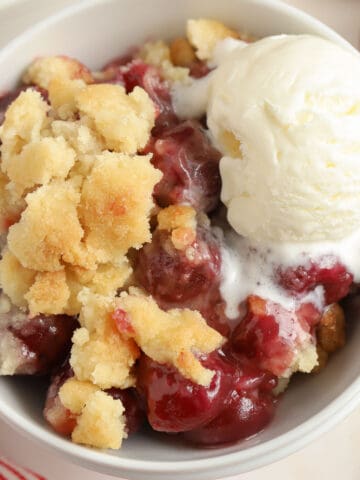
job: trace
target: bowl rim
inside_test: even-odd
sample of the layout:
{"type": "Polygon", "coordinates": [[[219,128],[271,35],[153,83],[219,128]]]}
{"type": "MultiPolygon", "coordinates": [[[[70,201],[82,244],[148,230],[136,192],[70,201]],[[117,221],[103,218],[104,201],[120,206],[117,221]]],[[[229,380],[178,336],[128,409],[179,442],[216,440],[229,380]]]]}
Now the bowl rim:
{"type": "MultiPolygon", "coordinates": [[[[176,460],[170,461],[146,460],[127,458],[109,454],[105,451],[96,450],[75,444],[51,431],[39,424],[35,424],[15,411],[0,398],[0,418],[23,434],[36,441],[49,450],[65,455],[75,463],[88,465],[95,469],[100,466],[116,469],[120,472],[125,470],[136,473],[179,474],[179,466],[181,462],[181,474],[198,472],[211,469],[217,470],[223,467],[229,467],[246,462],[246,467],[243,472],[266,465],[285,457],[304,447],[308,443],[322,435],[348,416],[360,404],[360,375],[337,397],[319,412],[301,424],[275,438],[236,452],[223,453],[213,457],[191,460],[176,460]]],[[[0,63],[8,57],[12,51],[30,40],[32,36],[45,30],[74,14],[101,4],[111,3],[115,0],[81,0],[74,4],[66,7],[44,19],[36,23],[5,45],[0,52],[0,63]]],[[[270,6],[274,12],[284,13],[305,23],[318,35],[328,39],[358,55],[358,51],[347,41],[343,37],[314,17],[293,6],[286,4],[281,0],[245,0],[258,6],[270,6]]]]}
{"type": "Polygon", "coordinates": [[[93,466],[101,465],[114,468],[125,469],[137,473],[145,472],[158,473],[178,473],[179,462],[181,465],[181,473],[195,473],[203,470],[206,461],[206,469],[226,467],[242,462],[249,462],[256,461],[257,468],[281,459],[300,449],[326,432],[348,416],[359,404],[360,396],[360,376],[339,396],[317,414],[313,416],[304,423],[275,438],[239,451],[221,454],[215,457],[192,460],[157,461],[136,459],[129,459],[109,454],[105,451],[91,449],[87,447],[75,444],[40,425],[35,425],[29,420],[24,418],[0,400],[0,417],[7,423],[13,426],[19,431],[52,451],[65,454],[71,457],[76,464],[84,461],[93,466]]]}

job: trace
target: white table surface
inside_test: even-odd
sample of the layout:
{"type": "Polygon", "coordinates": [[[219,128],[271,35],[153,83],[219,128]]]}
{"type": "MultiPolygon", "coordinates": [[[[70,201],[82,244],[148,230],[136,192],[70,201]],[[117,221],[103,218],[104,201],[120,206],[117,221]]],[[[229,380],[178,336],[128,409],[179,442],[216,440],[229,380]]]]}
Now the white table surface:
{"type": "MultiPolygon", "coordinates": [[[[313,479],[326,480],[359,480],[360,476],[360,408],[338,426],[304,449],[281,461],[253,472],[233,477],[228,480],[282,480],[286,479],[297,480],[313,479]]],[[[0,454],[45,476],[50,480],[110,480],[114,477],[97,474],[70,464],[14,431],[0,421],[0,454]]],[[[287,2],[312,14],[329,25],[359,48],[360,44],[360,0],[288,0],[287,2]]],[[[32,23],[67,5],[73,4],[75,0],[0,0],[0,47],[32,23]]]]}

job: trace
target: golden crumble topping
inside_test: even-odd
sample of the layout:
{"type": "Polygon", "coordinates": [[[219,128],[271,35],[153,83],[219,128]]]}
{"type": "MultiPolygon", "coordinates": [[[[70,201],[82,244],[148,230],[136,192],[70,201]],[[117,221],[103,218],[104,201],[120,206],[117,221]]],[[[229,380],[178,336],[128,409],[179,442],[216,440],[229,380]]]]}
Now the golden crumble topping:
{"type": "Polygon", "coordinates": [[[32,89],[28,89],[20,94],[14,102],[7,109],[4,122],[0,129],[1,137],[1,169],[4,173],[13,168],[12,164],[17,162],[17,156],[22,152],[23,148],[33,142],[37,142],[41,140],[43,131],[49,124],[49,120],[47,114],[49,110],[49,106],[42,98],[39,92],[32,89]]]}
{"type": "Polygon", "coordinates": [[[158,221],[158,228],[167,230],[171,232],[171,239],[175,248],[179,250],[184,250],[193,243],[196,237],[196,212],[192,207],[184,205],[172,205],[160,211],[157,217],[158,221]]]}
{"type": "Polygon", "coordinates": [[[194,230],[196,227],[196,212],[193,207],[186,205],[172,205],[166,208],[165,208],[160,211],[157,217],[158,221],[158,228],[167,230],[172,231],[178,228],[189,228],[194,230]]]}
{"type": "Polygon", "coordinates": [[[109,395],[102,391],[97,391],[90,394],[77,420],[77,424],[72,433],[72,440],[76,443],[83,444],[99,448],[103,448],[120,449],[123,438],[126,438],[124,408],[120,400],[115,400],[109,395]]]}
{"type": "Polygon", "coordinates": [[[30,315],[35,315],[40,312],[46,314],[56,314],[65,311],[70,295],[70,291],[66,281],[66,276],[65,271],[61,270],[62,271],[50,272],[41,272],[37,273],[34,283],[24,297],[28,302],[30,315]]]}
{"type": "Polygon", "coordinates": [[[65,120],[74,118],[77,110],[77,105],[76,101],[79,94],[84,88],[86,85],[84,81],[80,79],[71,80],[55,77],[50,82],[48,88],[49,101],[52,107],[60,119],[65,120]]]}
{"type": "Polygon", "coordinates": [[[63,384],[59,391],[59,396],[61,401],[64,406],[74,414],[79,415],[82,411],[87,401],[91,394],[95,392],[100,390],[100,388],[93,384],[89,382],[83,382],[78,380],[74,378],[70,378],[63,384]]]}
{"type": "Polygon", "coordinates": [[[17,198],[16,200],[6,186],[9,184],[9,178],[0,170],[0,235],[6,234],[8,229],[12,224],[17,222],[20,217],[21,213],[25,207],[25,202],[23,198],[17,198]]]}
{"type": "Polygon", "coordinates": [[[36,275],[36,271],[23,267],[16,257],[6,248],[2,253],[2,258],[0,262],[0,283],[4,293],[8,296],[14,305],[25,308],[27,304],[25,296],[35,279],[36,275]]]}
{"type": "Polygon", "coordinates": [[[194,20],[192,19],[187,21],[187,37],[190,43],[196,50],[196,56],[201,60],[207,60],[211,59],[216,43],[228,37],[236,38],[240,38],[239,33],[229,28],[219,21],[210,19],[200,19],[194,20]]]}
{"type": "Polygon", "coordinates": [[[186,309],[173,309],[166,312],[161,310],[152,298],[141,294],[137,289],[131,288],[129,294],[123,292],[116,301],[116,307],[124,311],[131,327],[122,329],[123,336],[134,339],[143,352],[153,359],[161,363],[169,363],[173,365],[186,377],[201,385],[209,385],[214,373],[202,366],[196,355],[208,353],[223,345],[224,339],[217,331],[209,327],[199,312],[186,309]]]}
{"type": "Polygon", "coordinates": [[[81,90],[76,99],[78,108],[81,113],[87,115],[94,123],[97,130],[103,138],[106,148],[119,152],[134,154],[146,145],[152,128],[154,126],[155,110],[153,103],[146,92],[139,87],[135,87],[131,94],[126,94],[124,87],[119,85],[101,84],[89,86],[85,89],[81,90]]]}
{"type": "Polygon", "coordinates": [[[64,139],[60,137],[54,138],[43,138],[38,141],[32,142],[26,145],[18,155],[12,157],[12,161],[9,165],[6,172],[9,178],[16,186],[17,192],[21,195],[25,190],[35,186],[48,184],[53,179],[65,179],[75,162],[75,151],[69,147],[64,139]]]}
{"type": "Polygon", "coordinates": [[[103,142],[99,134],[94,129],[93,122],[87,117],[80,117],[80,119],[72,121],[54,120],[51,125],[52,134],[56,137],[63,137],[67,142],[77,153],[77,161],[71,172],[72,175],[78,175],[85,177],[91,170],[94,160],[94,155],[99,154],[105,149],[103,142]]]}
{"type": "Polygon", "coordinates": [[[96,253],[97,257],[101,262],[116,261],[128,252],[130,247],[138,248],[145,242],[150,241],[150,234],[148,220],[153,204],[151,194],[155,185],[161,178],[160,172],[152,167],[149,156],[131,156],[108,152],[96,157],[96,161],[91,173],[83,184],[80,209],[79,207],[80,216],[85,232],[85,241],[87,246],[96,253]]]}
{"type": "Polygon", "coordinates": [[[134,385],[135,379],[131,370],[140,352],[133,339],[127,339],[120,334],[111,316],[115,306],[115,298],[111,296],[106,297],[92,292],[84,287],[79,297],[83,305],[80,313],[79,322],[82,327],[74,332],[73,339],[73,346],[71,352],[70,363],[74,371],[76,378],[82,381],[88,381],[104,389],[113,387],[124,388],[134,385]]]}
{"type": "Polygon", "coordinates": [[[27,268],[40,271],[56,271],[63,269],[63,261],[89,268],[94,267],[94,261],[85,251],[85,246],[81,243],[84,232],[78,218],[77,209],[80,203],[80,192],[71,182],[60,180],[40,187],[35,191],[26,196],[27,207],[23,213],[19,222],[10,227],[8,235],[8,245],[11,252],[17,257],[21,264],[27,268]],[[64,225],[64,218],[66,218],[66,229],[64,225]]]}
{"type": "Polygon", "coordinates": [[[78,61],[69,57],[63,56],[50,56],[48,57],[40,57],[33,62],[27,70],[23,77],[24,83],[37,85],[42,88],[47,89],[50,83],[53,79],[70,80],[80,79],[87,83],[91,83],[94,81],[91,72],[82,64],[78,61]]]}
{"type": "Polygon", "coordinates": [[[147,143],[154,120],[155,110],[152,102],[144,90],[137,88],[128,96],[122,87],[114,85],[86,85],[93,80],[87,69],[77,62],[63,57],[37,59],[27,72],[26,81],[49,89],[50,107],[38,91],[31,88],[20,94],[7,110],[0,132],[1,145],[0,206],[2,232],[8,230],[7,242],[9,251],[0,262],[0,269],[3,287],[15,305],[28,310],[33,313],[78,315],[81,305],[77,297],[84,286],[104,295],[115,294],[132,273],[125,254],[131,248],[137,248],[150,239],[149,215],[153,207],[152,193],[154,186],[161,178],[161,173],[151,165],[149,156],[131,155],[147,143]],[[117,152],[108,152],[109,142],[115,142],[117,152]]]}
{"type": "Polygon", "coordinates": [[[138,54],[138,57],[148,64],[153,65],[159,68],[164,78],[172,82],[178,82],[186,83],[190,81],[189,72],[189,67],[177,65],[172,61],[170,48],[164,41],[156,41],[154,42],[148,42],[144,44],[138,54]]]}

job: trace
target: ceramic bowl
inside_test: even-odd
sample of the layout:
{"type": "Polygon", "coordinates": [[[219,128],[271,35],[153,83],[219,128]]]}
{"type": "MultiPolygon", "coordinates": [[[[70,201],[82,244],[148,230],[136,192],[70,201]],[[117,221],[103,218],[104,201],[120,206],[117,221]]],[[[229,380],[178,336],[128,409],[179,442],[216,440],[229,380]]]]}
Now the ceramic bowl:
{"type": "MultiPolygon", "coordinates": [[[[46,386],[41,380],[32,378],[0,378],[0,414],[7,422],[32,438],[63,455],[66,459],[97,471],[136,480],[174,480],[178,479],[207,480],[229,476],[257,468],[286,456],[300,448],[344,418],[360,402],[360,363],[356,360],[360,343],[360,325],[351,329],[346,347],[332,358],[327,368],[317,376],[304,376],[295,379],[281,401],[274,420],[266,430],[251,439],[226,448],[214,449],[200,449],[184,445],[172,437],[148,432],[135,435],[125,442],[121,451],[98,451],[73,444],[50,430],[43,420],[42,409],[46,386]]],[[[276,0],[151,0],[89,0],[75,5],[35,26],[17,38],[0,53],[0,91],[13,87],[21,73],[33,58],[40,55],[65,54],[79,59],[92,68],[100,67],[109,60],[125,51],[130,46],[140,44],[148,38],[170,38],[183,33],[186,19],[200,17],[216,18],[235,28],[260,36],[283,33],[308,33],[325,37],[347,48],[353,48],[333,31],[313,18],[276,0]]]]}

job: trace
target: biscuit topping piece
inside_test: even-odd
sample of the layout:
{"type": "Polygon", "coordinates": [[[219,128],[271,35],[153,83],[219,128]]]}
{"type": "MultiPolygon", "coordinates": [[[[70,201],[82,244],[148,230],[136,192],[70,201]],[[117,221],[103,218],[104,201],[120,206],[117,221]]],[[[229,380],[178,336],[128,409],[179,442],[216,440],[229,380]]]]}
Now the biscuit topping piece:
{"type": "Polygon", "coordinates": [[[127,436],[125,429],[124,407],[119,399],[115,399],[92,384],[88,382],[82,382],[73,378],[69,378],[62,386],[59,391],[60,400],[64,407],[74,414],[76,419],[76,425],[72,432],[72,440],[77,443],[95,446],[99,448],[109,448],[116,449],[120,448],[123,438],[127,436]]]}
{"type": "Polygon", "coordinates": [[[77,98],[78,107],[81,113],[90,117],[93,121],[97,130],[103,137],[107,148],[114,151],[132,154],[145,147],[151,130],[154,125],[155,113],[154,104],[146,92],[141,87],[135,87],[133,91],[127,95],[124,88],[120,85],[100,84],[88,86],[88,87],[80,92],[77,98]]]}
{"type": "Polygon", "coordinates": [[[30,66],[23,77],[23,81],[27,84],[34,84],[42,88],[47,89],[52,80],[56,79],[65,80],[71,80],[80,79],[87,83],[92,83],[94,80],[90,71],[81,63],[77,60],[66,56],[51,56],[47,57],[41,57],[35,60],[30,66]]]}
{"type": "Polygon", "coordinates": [[[86,234],[86,244],[95,251],[99,260],[103,262],[117,260],[127,253],[130,247],[138,248],[144,243],[151,239],[149,227],[149,215],[153,206],[152,193],[154,186],[161,178],[161,173],[150,164],[150,156],[131,156],[115,153],[107,152],[96,157],[95,165],[90,175],[85,181],[82,189],[80,215],[86,234]]]}
{"type": "Polygon", "coordinates": [[[135,381],[131,368],[139,355],[139,350],[132,339],[127,339],[120,334],[113,321],[111,315],[115,308],[115,298],[94,294],[90,290],[85,288],[78,297],[83,306],[80,313],[79,322],[82,328],[75,331],[73,338],[73,345],[71,353],[70,363],[78,380],[90,382],[104,389],[115,387],[123,389],[133,385],[135,381]]]}
{"type": "Polygon", "coordinates": [[[56,271],[62,269],[64,261],[90,268],[93,264],[85,252],[81,241],[84,233],[78,218],[77,211],[80,201],[80,194],[71,182],[63,181],[54,181],[53,183],[39,187],[36,191],[27,195],[26,200],[28,205],[19,222],[10,228],[8,236],[8,245],[10,250],[18,259],[24,267],[40,271],[56,271]],[[63,223],[66,218],[66,225],[63,223]]]}
{"type": "Polygon", "coordinates": [[[124,292],[116,302],[116,309],[113,314],[113,318],[121,333],[128,338],[134,338],[137,344],[147,356],[160,363],[168,363],[175,366],[187,378],[203,386],[209,386],[214,372],[203,367],[198,358],[202,354],[207,354],[220,347],[225,339],[217,332],[208,326],[199,312],[186,309],[173,309],[166,312],[160,309],[151,297],[142,295],[140,291],[130,288],[130,295],[124,292]]]}

